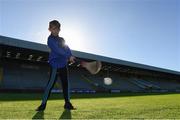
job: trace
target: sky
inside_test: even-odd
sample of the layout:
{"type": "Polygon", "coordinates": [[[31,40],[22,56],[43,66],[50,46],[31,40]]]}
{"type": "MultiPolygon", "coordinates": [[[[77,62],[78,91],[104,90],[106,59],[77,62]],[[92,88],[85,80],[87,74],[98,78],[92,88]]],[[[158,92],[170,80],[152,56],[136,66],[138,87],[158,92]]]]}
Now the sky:
{"type": "Polygon", "coordinates": [[[118,59],[142,64],[178,71],[180,71],[180,0],[0,0],[0,35],[11,37],[43,44],[47,44],[47,37],[49,36],[48,25],[49,21],[56,19],[61,23],[61,29],[60,36],[65,37],[66,43],[71,49],[118,59]]]}

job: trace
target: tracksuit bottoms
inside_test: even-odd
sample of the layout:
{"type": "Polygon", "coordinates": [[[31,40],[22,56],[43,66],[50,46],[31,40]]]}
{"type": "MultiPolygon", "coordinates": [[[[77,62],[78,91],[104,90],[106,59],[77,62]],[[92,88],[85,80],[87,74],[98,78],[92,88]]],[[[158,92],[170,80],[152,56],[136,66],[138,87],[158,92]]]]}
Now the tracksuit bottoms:
{"type": "Polygon", "coordinates": [[[46,86],[42,101],[42,104],[46,104],[52,89],[57,80],[57,76],[59,76],[61,80],[62,85],[61,83],[63,89],[63,93],[64,99],[66,103],[69,102],[70,102],[69,86],[68,70],[67,66],[66,66],[62,68],[53,68],[51,67],[49,80],[46,86]]]}

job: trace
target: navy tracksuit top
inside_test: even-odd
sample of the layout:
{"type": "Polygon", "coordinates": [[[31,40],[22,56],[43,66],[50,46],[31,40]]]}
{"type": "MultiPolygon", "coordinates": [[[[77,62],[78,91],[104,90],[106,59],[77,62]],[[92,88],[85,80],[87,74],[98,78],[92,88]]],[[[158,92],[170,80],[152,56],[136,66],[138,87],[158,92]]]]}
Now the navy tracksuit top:
{"type": "Polygon", "coordinates": [[[50,35],[48,38],[48,39],[47,43],[49,48],[50,48],[49,58],[48,61],[51,66],[51,67],[56,68],[62,68],[66,66],[68,62],[69,57],[73,55],[72,54],[70,49],[66,44],[65,46],[65,42],[63,38],[62,37],[50,35]]]}

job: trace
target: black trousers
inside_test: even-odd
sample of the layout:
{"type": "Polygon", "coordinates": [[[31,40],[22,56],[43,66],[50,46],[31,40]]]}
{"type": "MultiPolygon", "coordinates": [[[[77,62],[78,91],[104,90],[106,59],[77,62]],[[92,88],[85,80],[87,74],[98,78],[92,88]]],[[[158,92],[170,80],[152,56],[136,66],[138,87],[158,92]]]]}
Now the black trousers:
{"type": "Polygon", "coordinates": [[[69,91],[70,93],[69,86],[68,69],[66,65],[65,67],[61,68],[56,68],[58,69],[54,68],[52,68],[51,67],[49,80],[46,86],[42,102],[42,104],[46,104],[46,103],[48,99],[52,89],[57,80],[58,75],[59,76],[61,80],[62,85],[61,83],[63,90],[63,94],[65,102],[70,102],[70,95],[69,91]]]}

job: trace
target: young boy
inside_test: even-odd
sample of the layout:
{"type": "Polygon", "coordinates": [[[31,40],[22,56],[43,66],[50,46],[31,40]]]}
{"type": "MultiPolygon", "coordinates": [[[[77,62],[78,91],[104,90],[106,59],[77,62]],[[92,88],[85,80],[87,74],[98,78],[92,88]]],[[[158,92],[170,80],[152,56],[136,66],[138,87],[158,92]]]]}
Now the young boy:
{"type": "Polygon", "coordinates": [[[49,55],[49,63],[51,67],[51,69],[49,81],[46,87],[42,101],[41,105],[35,110],[40,111],[41,111],[45,110],[47,101],[49,97],[51,90],[53,87],[57,79],[57,74],[56,74],[58,71],[58,74],[61,80],[63,91],[64,101],[65,99],[64,109],[66,109],[70,110],[75,109],[72,105],[70,101],[69,88],[68,76],[68,72],[67,65],[68,61],[72,63],[76,62],[75,61],[75,57],[73,56],[72,55],[70,48],[66,45],[65,44],[65,40],[61,37],[59,37],[59,35],[61,24],[56,20],[54,20],[49,22],[49,30],[51,33],[52,34],[48,37],[48,41],[47,44],[51,51],[49,55]]]}

